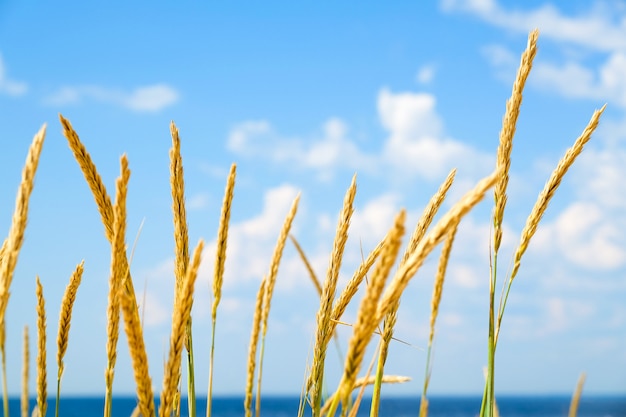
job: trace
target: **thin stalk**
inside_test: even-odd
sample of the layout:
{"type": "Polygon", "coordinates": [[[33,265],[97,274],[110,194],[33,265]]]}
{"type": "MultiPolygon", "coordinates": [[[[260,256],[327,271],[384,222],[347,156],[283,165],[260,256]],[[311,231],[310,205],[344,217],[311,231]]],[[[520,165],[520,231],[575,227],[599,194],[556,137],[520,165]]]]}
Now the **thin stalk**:
{"type": "MultiPolygon", "coordinates": [[[[187,349],[188,367],[187,389],[188,403],[188,411],[190,417],[196,417],[196,402],[195,389],[194,362],[193,347],[191,325],[191,318],[190,316],[187,326],[187,343],[188,351],[187,349]]],[[[180,404],[180,401],[176,402],[180,404]]]]}
{"type": "Polygon", "coordinates": [[[57,391],[56,396],[55,413],[55,417],[59,417],[59,412],[60,392],[60,388],[61,382],[60,375],[57,379],[57,391]]]}
{"type": "Polygon", "coordinates": [[[377,363],[377,367],[371,402],[370,413],[370,417],[374,417],[378,415],[379,408],[380,402],[380,396],[383,378],[384,369],[384,365],[386,358],[386,350],[381,345],[381,351],[379,354],[379,358],[377,363]]]}
{"type": "MultiPolygon", "coordinates": [[[[9,408],[7,384],[6,367],[6,352],[3,345],[1,354],[2,356],[2,369],[3,391],[3,402],[4,416],[9,417],[9,408]]],[[[2,330],[4,333],[4,329],[2,330]]],[[[4,327],[4,323],[3,326],[4,327]]]]}
{"type": "Polygon", "coordinates": [[[212,394],[213,380],[214,358],[215,334],[216,320],[217,319],[213,318],[212,323],[211,345],[210,352],[209,378],[208,385],[207,408],[206,416],[209,417],[211,416],[212,394]]]}
{"type": "Polygon", "coordinates": [[[262,378],[263,362],[265,343],[265,336],[263,335],[261,339],[259,358],[259,366],[257,378],[256,400],[255,401],[255,416],[260,417],[261,393],[261,382],[262,378]]]}

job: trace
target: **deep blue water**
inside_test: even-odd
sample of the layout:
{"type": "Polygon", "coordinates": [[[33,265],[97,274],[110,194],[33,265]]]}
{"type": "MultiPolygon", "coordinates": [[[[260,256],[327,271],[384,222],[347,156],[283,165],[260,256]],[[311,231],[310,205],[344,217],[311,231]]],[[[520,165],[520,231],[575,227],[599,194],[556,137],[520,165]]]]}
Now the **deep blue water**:
{"type": "MultiPolygon", "coordinates": [[[[497,398],[501,417],[567,417],[568,413],[570,398],[566,396],[512,396],[497,398]]],[[[429,417],[475,417],[479,412],[481,399],[477,397],[440,397],[434,396],[430,398],[429,417]]],[[[580,403],[578,417],[626,417],[626,397],[607,396],[583,397],[580,403]]],[[[67,397],[61,399],[59,416],[64,417],[98,417],[103,416],[104,401],[102,397],[67,397]]],[[[299,401],[298,397],[271,397],[262,399],[261,417],[292,417],[297,415],[299,401]]],[[[382,417],[417,417],[419,408],[419,399],[397,397],[399,398],[383,398],[379,414],[382,417]]],[[[212,417],[243,417],[243,399],[239,397],[220,397],[213,400],[212,417]]],[[[137,403],[133,397],[116,397],[113,403],[113,417],[129,417],[137,403]]],[[[20,416],[19,399],[10,399],[10,411],[12,416],[20,416]]],[[[364,400],[357,416],[369,416],[369,400],[364,400]]],[[[204,417],[206,404],[205,400],[199,400],[197,415],[204,417]]],[[[49,401],[47,417],[54,416],[54,401],[49,401]]],[[[186,401],[183,401],[182,417],[187,415],[186,401]]],[[[31,410],[35,402],[31,400],[31,410]]]]}

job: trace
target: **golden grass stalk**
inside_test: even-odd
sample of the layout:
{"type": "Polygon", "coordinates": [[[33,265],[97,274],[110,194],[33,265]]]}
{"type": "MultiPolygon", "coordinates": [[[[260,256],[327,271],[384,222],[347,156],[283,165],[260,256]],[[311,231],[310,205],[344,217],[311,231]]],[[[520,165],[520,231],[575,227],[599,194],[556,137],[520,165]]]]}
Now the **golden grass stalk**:
{"type": "Polygon", "coordinates": [[[127,273],[128,264],[126,260],[125,230],[126,222],[126,204],[127,188],[130,177],[127,158],[124,154],[120,159],[121,173],[116,183],[116,200],[114,208],[113,236],[111,242],[111,265],[107,312],[107,367],[105,371],[105,416],[110,417],[112,412],[112,388],[117,355],[117,344],[119,335],[120,303],[119,292],[123,285],[123,280],[127,273]]]}
{"type": "Polygon", "coordinates": [[[500,141],[497,153],[497,166],[502,168],[502,174],[498,180],[494,188],[494,199],[495,203],[494,216],[494,252],[498,252],[501,243],[502,235],[502,224],[507,197],[507,191],[512,148],[517,122],[523,97],[522,94],[524,87],[532,66],[533,61],[537,51],[538,30],[532,30],[529,35],[526,49],[522,55],[520,64],[515,81],[513,85],[511,97],[507,100],[505,113],[500,134],[500,141]]]}
{"type": "Polygon", "coordinates": [[[23,347],[23,358],[22,381],[21,406],[21,417],[28,417],[29,409],[29,352],[29,339],[28,326],[24,326],[23,347]]]}
{"type": "Polygon", "coordinates": [[[502,224],[507,198],[507,191],[513,141],[522,100],[522,94],[525,83],[531,69],[533,60],[536,54],[538,31],[534,30],[529,34],[527,47],[522,55],[519,69],[513,87],[511,97],[507,102],[506,109],[500,134],[500,141],[497,153],[496,166],[502,173],[494,189],[494,244],[489,283],[489,318],[488,341],[488,372],[480,415],[484,416],[486,411],[489,416],[495,413],[494,379],[495,371],[495,349],[497,334],[495,322],[495,289],[497,278],[498,253],[502,238],[502,224]]]}
{"type": "Polygon", "coordinates": [[[42,285],[41,284],[38,275],[36,281],[37,309],[38,348],[37,361],[37,405],[40,417],[45,417],[47,409],[47,377],[46,354],[46,325],[45,302],[42,285]]]}
{"type": "Polygon", "coordinates": [[[586,373],[583,372],[579,377],[575,391],[572,397],[568,414],[568,417],[576,417],[582,392],[586,378],[586,373]]]}
{"type": "MultiPolygon", "coordinates": [[[[138,402],[141,413],[144,417],[154,417],[155,415],[153,391],[148,369],[148,360],[145,348],[142,329],[137,308],[134,290],[129,294],[128,287],[120,284],[117,297],[121,300],[121,309],[124,320],[125,328],[137,389],[138,402]]],[[[116,182],[116,203],[113,211],[114,215],[112,242],[112,270],[116,272],[123,271],[121,276],[129,278],[125,244],[126,214],[126,199],[128,182],[130,177],[127,158],[124,154],[120,160],[120,176],[116,182]]]]}
{"type": "Polygon", "coordinates": [[[3,252],[2,261],[0,264],[0,323],[5,323],[5,314],[9,298],[9,291],[18,257],[24,238],[24,233],[26,228],[30,196],[34,187],[34,180],[39,160],[45,137],[46,129],[45,123],[34,137],[33,141],[29,149],[28,153],[22,173],[22,179],[17,193],[15,207],[9,232],[3,252]]]}
{"type": "Polygon", "coordinates": [[[287,216],[284,222],[275,247],[271,262],[268,276],[266,277],[265,294],[263,298],[263,306],[261,314],[261,342],[259,357],[259,365],[257,377],[256,402],[256,415],[260,416],[260,400],[264,353],[265,347],[265,340],[267,329],[268,320],[274,288],[278,272],[279,265],[287,238],[291,229],[292,223],[297,211],[300,195],[298,194],[295,199],[287,216]]]}
{"type": "Polygon", "coordinates": [[[311,372],[306,384],[306,391],[309,395],[313,408],[313,417],[319,416],[320,411],[325,358],[328,344],[334,332],[334,328],[332,324],[332,313],[339,271],[348,235],[350,220],[354,210],[353,205],[356,189],[356,175],[355,175],[345,195],[342,210],[340,214],[326,278],[324,282],[320,299],[320,306],[316,318],[316,331],[311,372]]]}
{"type": "Polygon", "coordinates": [[[59,416],[59,406],[61,379],[64,369],[64,364],[63,359],[67,349],[69,337],[73,305],[76,297],[76,293],[81,281],[84,268],[84,260],[77,266],[70,279],[70,281],[66,288],[61,304],[58,333],[57,338],[57,363],[58,367],[57,382],[57,392],[55,410],[55,416],[59,416]]]}
{"type": "MultiPolygon", "coordinates": [[[[105,229],[105,235],[108,241],[112,243],[113,238],[114,220],[114,212],[112,203],[105,186],[100,175],[97,171],[96,167],[82,142],[68,120],[61,115],[59,116],[63,129],[63,133],[67,140],[70,148],[80,168],[93,195],[105,229]]],[[[131,301],[135,306],[135,310],[137,310],[137,305],[136,298],[127,257],[123,256],[121,269],[126,271],[123,282],[127,295],[131,297],[131,301]]],[[[139,317],[137,312],[137,319],[139,322],[139,317]]]]}
{"type": "Polygon", "coordinates": [[[322,288],[321,284],[308,259],[301,246],[293,235],[290,234],[289,236],[301,259],[302,260],[317,291],[319,296],[323,295],[322,294],[322,288]]]}
{"type": "Polygon", "coordinates": [[[427,417],[428,413],[428,409],[429,403],[428,399],[422,397],[420,401],[419,416],[420,417],[427,417]]]}
{"type": "Polygon", "coordinates": [[[575,160],[580,154],[598,125],[600,117],[607,105],[604,105],[601,109],[595,111],[585,129],[575,142],[572,147],[568,149],[555,168],[540,194],[530,214],[522,231],[519,244],[514,256],[514,265],[509,279],[509,283],[513,281],[519,269],[522,257],[526,250],[531,239],[535,233],[538,225],[550,202],[561,182],[564,176],[575,160]]]}
{"type": "Polygon", "coordinates": [[[222,207],[218,233],[214,274],[212,285],[214,296],[212,306],[212,330],[210,356],[209,375],[206,416],[210,417],[212,407],[213,374],[214,366],[215,333],[217,312],[218,305],[221,299],[221,292],[225,267],[227,241],[232,201],[234,194],[234,190],[236,171],[236,164],[232,163],[227,182],[222,207]]]}
{"type": "Polygon", "coordinates": [[[252,401],[253,393],[254,377],[256,366],[256,358],[258,342],[261,325],[261,319],[264,302],[264,298],[266,294],[265,288],[267,281],[265,276],[261,282],[257,295],[254,312],[249,349],[248,357],[246,387],[244,403],[245,417],[252,417],[252,401]]]}
{"type": "Polygon", "coordinates": [[[492,187],[496,181],[499,175],[499,171],[497,170],[490,175],[484,178],[476,184],[474,188],[469,191],[437,222],[433,228],[424,238],[420,240],[416,248],[408,258],[406,262],[402,263],[384,292],[379,303],[376,315],[374,319],[378,323],[399,299],[402,293],[410,281],[434,247],[444,239],[451,228],[456,226],[469,211],[484,198],[486,191],[492,187]]]}
{"type": "MultiPolygon", "coordinates": [[[[421,403],[427,404],[427,393],[432,371],[432,353],[436,320],[438,316],[440,303],[446,274],[447,267],[457,229],[458,224],[452,226],[448,233],[441,252],[436,276],[431,301],[431,310],[429,326],[428,350],[427,352],[425,372],[424,382],[421,400],[421,403]]],[[[420,414],[420,417],[425,417],[425,415],[420,414]]],[[[423,411],[420,406],[420,413],[423,411]]]]}
{"type": "Polygon", "coordinates": [[[446,195],[454,181],[456,173],[456,169],[453,169],[448,175],[435,194],[432,196],[424,210],[410,238],[406,249],[401,261],[402,264],[406,263],[412,253],[416,250],[417,246],[424,236],[427,230],[430,226],[434,218],[445,199],[446,195]]]}
{"type": "Polygon", "coordinates": [[[149,373],[148,361],[143,338],[143,333],[140,322],[137,319],[136,310],[131,297],[124,289],[120,289],[121,307],[124,319],[126,332],[135,379],[137,386],[138,405],[142,416],[151,417],[155,417],[154,398],[151,379],[149,373]]]}
{"type": "MultiPolygon", "coordinates": [[[[382,384],[400,384],[405,383],[411,381],[411,378],[406,376],[392,375],[383,375],[382,380],[382,384]]],[[[366,386],[370,386],[376,383],[376,376],[370,376],[368,377],[361,377],[356,379],[352,390],[366,386]]],[[[335,394],[332,394],[326,401],[325,405],[326,409],[322,409],[322,413],[327,412],[328,407],[334,399],[335,394]]]]}
{"type": "Polygon", "coordinates": [[[367,258],[361,263],[333,305],[331,316],[332,320],[330,324],[332,330],[334,333],[335,328],[350,302],[358,290],[367,273],[374,264],[383,249],[388,236],[385,236],[373,250],[369,253],[367,258]]]}
{"type": "Polygon", "coordinates": [[[374,383],[370,411],[370,416],[377,416],[379,411],[382,386],[384,382],[384,368],[388,355],[390,342],[393,338],[394,329],[397,319],[398,303],[395,308],[390,310],[385,317],[383,325],[382,336],[378,356],[376,374],[374,378],[374,383]]]}
{"type": "Polygon", "coordinates": [[[172,320],[172,332],[170,342],[170,348],[168,360],[165,369],[159,409],[159,417],[169,417],[173,409],[180,379],[181,369],[181,359],[185,335],[186,324],[189,320],[193,303],[194,286],[196,281],[198,269],[200,264],[202,251],[205,244],[201,239],[195,249],[190,269],[188,268],[180,293],[179,304],[175,305],[172,320]]]}
{"type": "Polygon", "coordinates": [[[406,213],[403,209],[396,217],[392,230],[388,235],[380,258],[375,267],[358,311],[356,321],[353,327],[353,334],[350,340],[345,362],[343,375],[337,389],[337,396],[334,402],[335,406],[331,406],[329,415],[334,415],[337,403],[346,404],[355,382],[362,363],[366,348],[379,322],[372,320],[376,314],[377,306],[387,278],[395,261],[399,251],[404,230],[404,224],[406,213]]]}
{"type": "MultiPolygon", "coordinates": [[[[188,224],[187,226],[184,190],[184,176],[179,134],[178,130],[173,121],[169,124],[172,138],[172,147],[170,151],[170,182],[172,198],[172,207],[174,227],[175,253],[175,299],[174,304],[178,305],[189,262],[188,224]]],[[[189,412],[192,417],[196,417],[195,384],[191,316],[185,326],[185,337],[184,344],[188,354],[188,374],[187,387],[189,412]]]]}

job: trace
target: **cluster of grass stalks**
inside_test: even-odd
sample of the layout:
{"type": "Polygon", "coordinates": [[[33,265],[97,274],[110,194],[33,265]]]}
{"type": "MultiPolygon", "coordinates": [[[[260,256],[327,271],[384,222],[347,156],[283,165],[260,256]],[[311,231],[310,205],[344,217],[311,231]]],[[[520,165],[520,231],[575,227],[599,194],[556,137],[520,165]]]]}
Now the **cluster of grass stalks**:
{"type": "MultiPolygon", "coordinates": [[[[257,294],[249,348],[246,387],[243,409],[246,416],[260,416],[264,349],[271,304],[281,258],[288,236],[292,240],[318,290],[320,303],[317,314],[311,362],[304,382],[299,415],[309,412],[314,416],[356,415],[366,386],[373,385],[370,415],[377,416],[383,384],[406,382],[407,377],[385,374],[384,369],[403,292],[431,252],[443,242],[433,290],[425,373],[419,415],[425,417],[428,413],[428,388],[433,365],[433,343],[448,261],[458,227],[464,216],[494,187],[493,240],[489,296],[487,367],[481,417],[497,415],[495,396],[495,354],[502,321],[509,293],[523,256],[551,199],[568,169],[582,150],[596,127],[603,109],[595,112],[584,131],[562,158],[539,195],[523,229],[513,260],[513,268],[504,281],[502,296],[496,305],[495,289],[498,283],[498,253],[502,239],[512,145],[524,87],[535,55],[538,32],[532,31],[504,115],[495,171],[478,182],[444,214],[439,212],[457,173],[452,170],[427,205],[409,237],[404,252],[399,255],[407,225],[405,210],[399,212],[382,240],[362,261],[343,289],[338,288],[340,270],[348,237],[357,185],[355,176],[345,194],[325,277],[321,282],[313,271],[303,250],[290,232],[298,208],[299,196],[295,199],[279,233],[275,249],[257,294]],[[344,364],[341,378],[333,383],[326,378],[325,368],[327,352],[344,313],[350,303],[359,303],[347,349],[343,354],[344,364]],[[366,361],[366,348],[373,343],[377,345],[376,354],[368,365],[366,361]],[[363,296],[358,302],[352,299],[364,285],[363,296]],[[325,394],[329,386],[336,388],[325,394]]],[[[136,384],[137,408],[133,414],[147,417],[180,415],[183,352],[187,353],[187,390],[189,415],[196,417],[195,378],[191,315],[195,285],[204,245],[202,240],[190,251],[186,218],[181,143],[176,125],[171,125],[170,171],[175,250],[174,303],[170,341],[159,400],[155,398],[136,295],[130,270],[126,242],[126,201],[130,170],[126,155],[120,157],[120,171],[112,200],[88,152],[68,120],[60,116],[63,133],[93,195],[111,248],[108,302],[104,417],[111,417],[114,379],[121,320],[126,334],[136,384]]],[[[45,135],[45,125],[35,136],[27,156],[10,231],[0,250],[0,353],[2,357],[4,414],[8,417],[5,338],[5,316],[13,274],[24,238],[29,200],[45,135]]],[[[212,290],[210,363],[206,416],[211,416],[216,326],[224,274],[231,207],[235,188],[236,167],[233,163],[227,179],[217,238],[212,290]]],[[[36,405],[33,415],[47,415],[46,322],[44,288],[36,277],[37,314],[36,405]]],[[[84,266],[82,261],[71,277],[62,301],[57,338],[57,385],[55,415],[59,416],[59,399],[73,307],[84,266]]],[[[25,328],[21,416],[28,416],[29,333],[25,328]]],[[[572,401],[570,415],[575,415],[584,375],[572,401]]]]}

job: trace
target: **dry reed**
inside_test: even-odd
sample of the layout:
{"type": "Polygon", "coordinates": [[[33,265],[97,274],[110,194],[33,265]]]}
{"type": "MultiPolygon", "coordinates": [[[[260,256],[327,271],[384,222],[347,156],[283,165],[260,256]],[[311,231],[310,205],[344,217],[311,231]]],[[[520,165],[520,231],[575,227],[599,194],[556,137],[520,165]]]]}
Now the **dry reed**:
{"type": "Polygon", "coordinates": [[[301,246],[293,235],[290,234],[289,237],[291,240],[298,253],[306,268],[319,296],[323,295],[322,294],[322,288],[321,284],[308,259],[301,246]]]}
{"type": "Polygon", "coordinates": [[[212,284],[214,297],[212,307],[212,321],[216,320],[217,309],[221,298],[221,291],[225,266],[227,242],[228,233],[232,202],[234,194],[234,190],[236,173],[236,164],[232,164],[230,170],[227,181],[222,207],[220,221],[218,229],[218,233],[215,266],[213,280],[212,284]]]}
{"type": "Polygon", "coordinates": [[[434,248],[447,234],[451,227],[459,223],[463,216],[469,212],[474,206],[483,199],[486,191],[492,187],[501,172],[497,170],[492,174],[478,182],[473,189],[469,191],[439,220],[431,231],[424,238],[420,240],[416,248],[406,261],[400,266],[395,275],[383,294],[380,301],[375,318],[377,324],[394,304],[398,302],[399,298],[411,279],[423,263],[427,256],[434,248]]]}
{"type": "Polygon", "coordinates": [[[37,313],[38,353],[37,354],[37,402],[38,412],[41,417],[45,417],[47,409],[47,376],[46,353],[46,324],[45,301],[43,292],[43,288],[41,284],[38,276],[36,277],[37,313]]]}
{"type": "Polygon", "coordinates": [[[568,417],[576,417],[582,392],[586,378],[586,373],[582,372],[580,376],[577,383],[569,408],[568,417]]]}
{"type": "Polygon", "coordinates": [[[411,254],[416,250],[417,246],[425,235],[427,230],[430,226],[434,218],[445,199],[446,195],[454,181],[456,173],[454,168],[448,175],[435,194],[431,198],[427,204],[410,238],[401,262],[403,264],[407,261],[411,254]]]}
{"type": "Polygon", "coordinates": [[[435,325],[438,314],[446,273],[449,258],[452,248],[457,230],[458,224],[452,226],[448,232],[440,257],[431,301],[431,310],[429,326],[430,330],[429,332],[428,345],[431,346],[433,342],[435,331],[435,325]]]}
{"type": "Polygon", "coordinates": [[[223,279],[225,268],[227,241],[231,210],[232,200],[234,195],[234,191],[236,171],[236,164],[232,163],[226,185],[223,201],[218,232],[214,273],[212,284],[213,294],[212,310],[211,314],[212,322],[212,328],[210,354],[209,375],[206,416],[210,417],[212,406],[213,376],[214,368],[215,333],[217,312],[218,305],[221,299],[221,294],[223,279]]]}
{"type": "Polygon", "coordinates": [[[355,175],[345,195],[342,210],[340,214],[326,278],[323,285],[320,300],[320,306],[316,318],[316,331],[311,372],[306,384],[306,391],[310,396],[314,412],[314,416],[319,415],[321,404],[321,398],[325,359],[327,346],[334,331],[332,323],[332,312],[339,272],[348,235],[350,220],[354,210],[353,205],[356,189],[356,175],[355,175]]]}
{"type": "Polygon", "coordinates": [[[175,254],[175,275],[176,279],[175,306],[180,302],[180,294],[186,275],[187,268],[189,263],[188,229],[186,215],[184,189],[184,177],[179,134],[177,127],[171,121],[170,128],[172,139],[172,147],[170,150],[170,182],[172,198],[172,207],[174,226],[175,254]]]}
{"type": "MultiPolygon", "coordinates": [[[[105,235],[108,241],[113,242],[114,215],[113,206],[101,177],[84,145],[68,120],[61,115],[59,116],[63,129],[63,133],[76,160],[93,195],[105,229],[105,235]]],[[[131,297],[131,301],[135,306],[135,310],[137,315],[136,320],[139,321],[136,298],[128,264],[128,260],[125,255],[122,261],[121,269],[126,271],[122,281],[128,296],[131,297]]]]}
{"type": "Polygon", "coordinates": [[[585,145],[590,139],[592,134],[598,126],[599,120],[601,115],[607,106],[605,104],[600,110],[596,110],[583,132],[577,139],[571,148],[569,148],[559,162],[540,194],[527,220],[522,232],[519,244],[514,256],[514,265],[510,277],[510,281],[513,281],[519,269],[522,256],[525,252],[532,237],[536,231],[538,224],[546,210],[548,205],[556,190],[559,186],[564,176],[575,160],[582,151],[585,145]]]}
{"type": "Polygon", "coordinates": [[[22,378],[21,407],[21,413],[22,417],[28,417],[29,407],[29,362],[30,358],[29,349],[29,337],[28,326],[24,326],[23,347],[23,355],[22,378]]]}
{"type": "Polygon", "coordinates": [[[120,303],[119,293],[122,286],[123,280],[127,273],[128,264],[124,262],[126,258],[125,230],[126,222],[126,203],[127,187],[130,176],[127,159],[125,155],[120,159],[121,169],[120,177],[116,183],[116,200],[114,210],[113,234],[111,242],[111,260],[107,314],[107,343],[106,347],[107,357],[107,367],[105,371],[105,417],[111,417],[112,395],[112,388],[117,355],[117,344],[119,335],[120,303]]]}
{"type": "MultiPolygon", "coordinates": [[[[372,320],[376,314],[377,307],[384,285],[398,254],[404,232],[404,224],[406,213],[403,209],[396,217],[392,231],[388,235],[383,248],[380,259],[377,263],[358,310],[356,321],[353,327],[353,334],[350,340],[345,362],[343,375],[337,390],[337,401],[346,404],[361,365],[365,350],[379,322],[372,320]]],[[[331,407],[330,416],[335,414],[331,407]]]]}
{"type": "Polygon", "coordinates": [[[501,243],[502,235],[502,224],[507,197],[506,191],[508,186],[512,147],[518,118],[523,97],[522,93],[533,63],[537,50],[538,30],[533,30],[529,35],[526,49],[522,55],[520,64],[515,81],[513,85],[511,97],[507,101],[505,114],[503,118],[502,127],[500,134],[500,141],[497,153],[497,166],[503,171],[494,188],[494,199],[495,203],[494,216],[494,252],[498,252],[501,243]]]}
{"type": "Polygon", "coordinates": [[[76,298],[76,294],[81,281],[84,268],[84,261],[82,261],[76,268],[71,277],[62,299],[60,312],[58,333],[57,338],[57,353],[58,379],[60,379],[64,370],[64,364],[63,359],[67,349],[69,337],[73,305],[76,298]]]}
{"type": "MultiPolygon", "coordinates": [[[[120,285],[117,297],[121,298],[121,309],[124,320],[125,328],[137,389],[138,402],[141,413],[144,417],[155,417],[154,400],[151,381],[148,369],[148,361],[134,293],[129,293],[126,287],[120,285]]],[[[130,175],[127,158],[124,154],[120,160],[120,176],[116,182],[116,203],[114,209],[114,223],[112,240],[113,271],[119,271],[118,266],[125,272],[121,275],[129,278],[125,244],[126,212],[126,198],[128,182],[130,175]]]]}
{"type": "Polygon", "coordinates": [[[252,401],[253,393],[254,377],[256,366],[256,359],[258,342],[261,324],[262,313],[266,292],[265,288],[267,281],[265,277],[262,280],[257,293],[253,319],[249,348],[247,370],[246,386],[244,403],[245,417],[252,417],[252,401]]]}
{"type": "Polygon", "coordinates": [[[165,368],[159,410],[159,417],[169,417],[173,408],[175,396],[177,392],[180,379],[181,369],[181,359],[186,328],[191,312],[193,301],[194,286],[196,281],[198,269],[200,265],[202,251],[205,244],[201,239],[194,251],[191,268],[188,268],[186,275],[182,284],[179,300],[179,304],[175,305],[172,320],[172,332],[170,340],[170,347],[168,360],[165,368]]]}
{"type": "Polygon", "coordinates": [[[46,125],[44,124],[34,137],[33,141],[29,149],[28,153],[22,173],[22,179],[17,193],[15,207],[9,232],[3,254],[3,259],[0,265],[0,323],[4,324],[5,320],[5,314],[9,298],[9,291],[18,257],[24,238],[24,234],[27,222],[29,203],[29,199],[34,187],[34,180],[37,169],[46,131],[46,125]]]}

